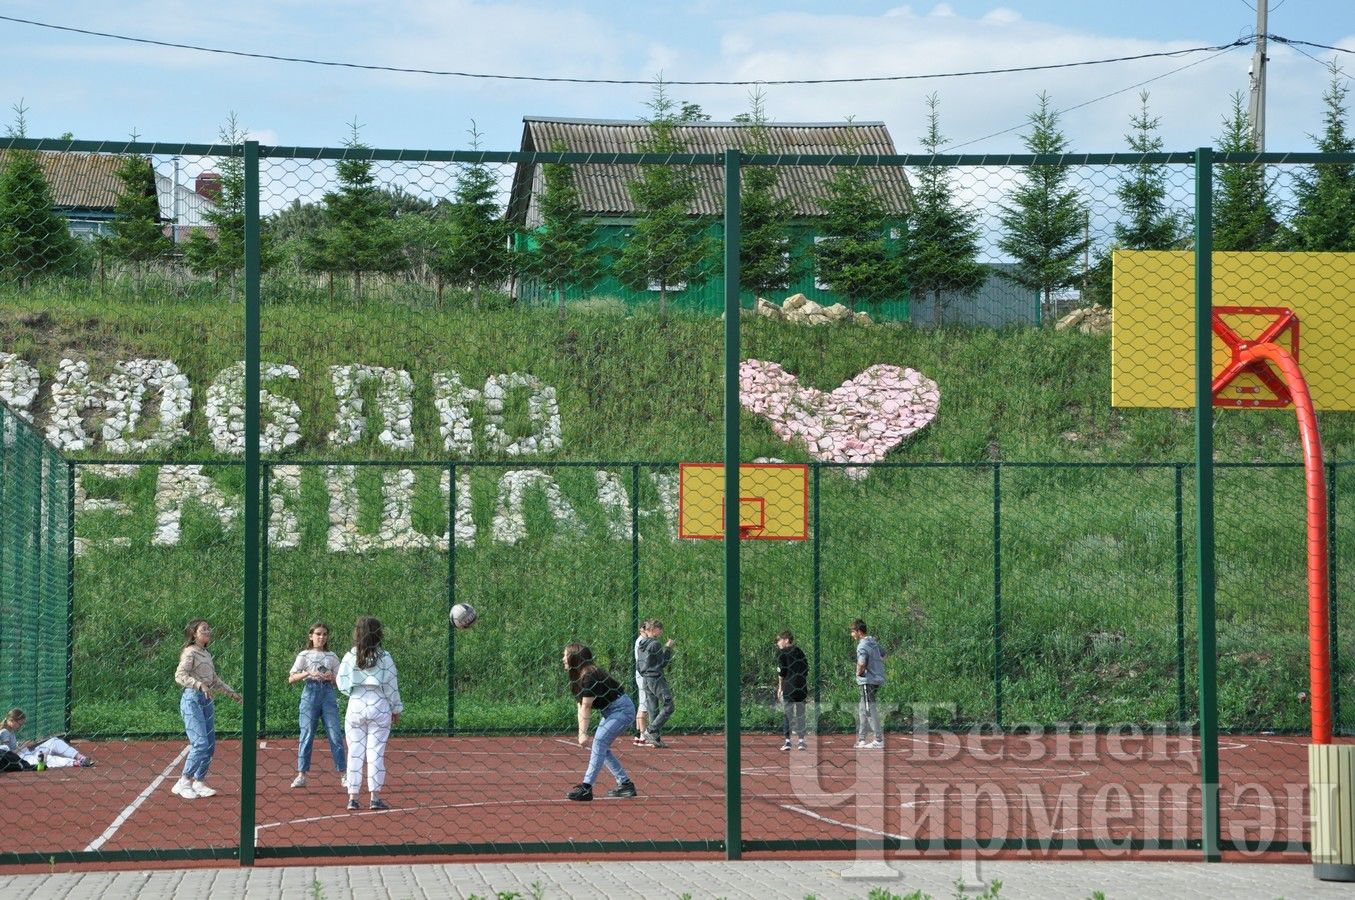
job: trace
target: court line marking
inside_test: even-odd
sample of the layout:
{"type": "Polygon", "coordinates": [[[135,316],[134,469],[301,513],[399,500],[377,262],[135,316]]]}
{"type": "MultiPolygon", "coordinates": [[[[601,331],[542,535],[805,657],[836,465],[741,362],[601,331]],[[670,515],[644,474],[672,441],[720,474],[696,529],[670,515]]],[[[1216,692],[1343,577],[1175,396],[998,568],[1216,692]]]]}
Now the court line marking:
{"type": "Polygon", "coordinates": [[[819,814],[808,809],[790,804],[781,804],[782,809],[800,814],[830,824],[867,834],[904,841],[910,839],[899,835],[873,829],[852,823],[848,823],[819,814]]]}
{"type": "Polygon", "coordinates": [[[121,812],[101,835],[84,848],[86,853],[96,851],[115,835],[120,828],[183,761],[189,751],[189,747],[184,747],[179,753],[151,783],[121,812]]]}

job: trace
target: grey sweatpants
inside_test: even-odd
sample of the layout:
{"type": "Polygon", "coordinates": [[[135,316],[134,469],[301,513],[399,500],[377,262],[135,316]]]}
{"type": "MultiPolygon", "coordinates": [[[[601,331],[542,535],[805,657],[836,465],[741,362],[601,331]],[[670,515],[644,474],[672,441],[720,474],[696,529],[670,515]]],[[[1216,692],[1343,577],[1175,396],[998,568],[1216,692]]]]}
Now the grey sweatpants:
{"type": "Polygon", "coordinates": [[[642,709],[650,719],[646,730],[657,735],[661,735],[663,726],[673,713],[675,709],[673,695],[665,676],[639,676],[639,689],[642,709]]]}

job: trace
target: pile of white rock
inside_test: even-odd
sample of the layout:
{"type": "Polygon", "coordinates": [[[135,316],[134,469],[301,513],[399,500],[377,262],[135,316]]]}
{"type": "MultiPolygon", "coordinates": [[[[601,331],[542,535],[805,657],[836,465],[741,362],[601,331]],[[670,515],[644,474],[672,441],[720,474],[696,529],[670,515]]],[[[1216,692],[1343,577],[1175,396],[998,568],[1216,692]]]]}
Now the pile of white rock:
{"type": "Polygon", "coordinates": [[[1075,329],[1084,333],[1093,334],[1101,334],[1108,333],[1112,328],[1112,315],[1111,310],[1098,304],[1075,310],[1057,321],[1054,327],[1056,331],[1075,329]]]}
{"type": "Polygon", "coordinates": [[[815,326],[852,323],[862,325],[873,325],[873,321],[866,312],[854,313],[847,307],[840,303],[825,307],[809,299],[801,292],[787,298],[780,306],[762,298],[757,298],[755,305],[756,314],[764,317],[815,326]]]}

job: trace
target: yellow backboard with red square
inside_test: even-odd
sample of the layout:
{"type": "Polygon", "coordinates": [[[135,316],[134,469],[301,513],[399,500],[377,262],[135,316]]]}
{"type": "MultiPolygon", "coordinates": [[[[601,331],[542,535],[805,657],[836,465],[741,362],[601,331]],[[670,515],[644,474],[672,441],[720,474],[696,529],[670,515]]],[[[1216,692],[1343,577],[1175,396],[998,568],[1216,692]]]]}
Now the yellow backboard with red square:
{"type": "MultiPolygon", "coordinates": [[[[805,540],[808,535],[808,466],[802,464],[752,463],[740,465],[739,516],[742,537],[746,539],[777,540],[805,540]]],[[[682,463],[679,469],[679,537],[691,539],[718,539],[724,537],[725,467],[718,463],[682,463]]]]}
{"type": "MultiPolygon", "coordinates": [[[[1317,410],[1355,410],[1355,367],[1350,362],[1351,337],[1355,334],[1355,253],[1218,252],[1212,253],[1214,318],[1211,381],[1217,381],[1215,405],[1226,409],[1289,405],[1274,392],[1279,380],[1263,367],[1228,376],[1234,345],[1257,341],[1267,335],[1297,358],[1317,410]]],[[[1144,408],[1192,408],[1194,404],[1195,265],[1192,251],[1116,251],[1113,256],[1113,292],[1111,360],[1111,405],[1144,408]]]]}

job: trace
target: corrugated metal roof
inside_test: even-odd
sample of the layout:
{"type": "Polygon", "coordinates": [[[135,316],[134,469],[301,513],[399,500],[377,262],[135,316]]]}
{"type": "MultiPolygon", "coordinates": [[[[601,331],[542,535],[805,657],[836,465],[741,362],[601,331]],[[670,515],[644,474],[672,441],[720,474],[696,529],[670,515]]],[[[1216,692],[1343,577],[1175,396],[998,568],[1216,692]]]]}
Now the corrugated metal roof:
{"type": "MultiPolygon", "coordinates": [[[[39,164],[52,191],[54,206],[87,209],[112,209],[115,205],[120,185],[115,173],[125,158],[115,154],[96,154],[42,151],[38,153],[39,164]]],[[[0,167],[8,159],[8,151],[0,151],[0,167]]]]}
{"type": "MultiPolygon", "coordinates": [[[[522,151],[549,151],[560,143],[573,153],[638,153],[651,133],[644,120],[630,121],[524,117],[522,151]]],[[[897,151],[883,122],[831,123],[775,123],[765,126],[770,153],[793,155],[827,155],[845,153],[892,156],[897,151]]],[[[638,165],[581,164],[573,170],[584,211],[594,215],[625,217],[636,213],[626,184],[640,178],[638,165]]],[[[818,202],[839,167],[789,166],[779,168],[777,194],[791,199],[796,216],[811,217],[824,214],[818,202]]],[[[730,122],[697,122],[678,126],[675,135],[689,153],[722,153],[728,149],[747,150],[753,135],[749,124],[730,122]]],[[[911,190],[902,167],[863,167],[863,173],[892,214],[905,215],[911,207],[911,190]]],[[[514,176],[509,208],[509,219],[534,225],[534,198],[541,185],[539,166],[519,165],[514,176]]],[[[723,211],[723,166],[697,166],[698,198],[688,212],[696,215],[720,215],[723,211]]]]}

